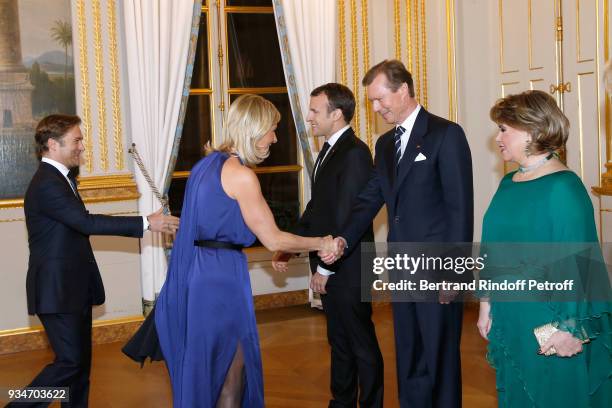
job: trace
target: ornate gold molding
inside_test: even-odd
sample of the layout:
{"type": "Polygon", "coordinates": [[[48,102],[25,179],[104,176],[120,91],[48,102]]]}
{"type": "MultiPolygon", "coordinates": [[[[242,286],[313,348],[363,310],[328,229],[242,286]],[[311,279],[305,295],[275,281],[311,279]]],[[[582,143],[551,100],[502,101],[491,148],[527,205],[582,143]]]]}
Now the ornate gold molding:
{"type": "Polygon", "coordinates": [[[426,24],[426,7],[425,0],[421,0],[420,14],[421,20],[421,46],[423,71],[422,84],[422,95],[423,95],[421,103],[427,110],[428,106],[428,99],[427,66],[427,47],[426,24]]]}
{"type": "Polygon", "coordinates": [[[408,70],[412,73],[414,68],[413,63],[413,53],[412,46],[413,48],[412,27],[412,23],[410,18],[411,14],[412,6],[412,0],[406,0],[406,10],[407,14],[406,25],[407,40],[408,60],[408,70]]]}
{"type": "Polygon", "coordinates": [[[92,0],[93,31],[95,63],[96,81],[96,90],[98,113],[98,136],[100,168],[105,171],[108,170],[108,153],[107,140],[106,117],[106,103],[104,77],[104,67],[101,22],[100,0],[92,0]]]}
{"type": "MultiPolygon", "coordinates": [[[[137,189],[136,183],[131,174],[115,174],[110,175],[83,177],[79,177],[79,192],[85,203],[113,202],[114,201],[128,201],[137,200],[140,196],[137,189]]],[[[2,200],[0,203],[0,208],[19,208],[23,207],[23,198],[11,200],[2,200]]],[[[22,219],[13,219],[11,220],[4,220],[3,222],[24,220],[22,219]]]]}
{"type": "Polygon", "coordinates": [[[89,78],[87,48],[87,35],[85,5],[85,0],[77,0],[76,6],[77,10],[77,19],[79,42],[79,59],[81,82],[81,92],[82,110],[81,114],[83,135],[85,148],[85,167],[90,174],[93,170],[93,144],[91,132],[91,109],[89,97],[89,78]]]}
{"type": "Polygon", "coordinates": [[[116,15],[116,5],[115,0],[107,0],[108,28],[111,78],[111,95],[113,123],[113,139],[115,151],[115,169],[119,170],[123,170],[124,166],[124,150],[122,132],[122,126],[120,80],[118,57],[117,32],[116,15]]]}
{"type": "Polygon", "coordinates": [[[353,93],[358,96],[355,99],[355,113],[354,120],[355,128],[359,133],[360,129],[360,104],[358,95],[360,94],[359,83],[359,61],[358,44],[357,21],[357,9],[356,0],[350,0],[351,24],[352,57],[353,77],[353,93]]]}
{"type": "Polygon", "coordinates": [[[416,49],[416,70],[415,75],[413,75],[416,94],[416,98],[420,101],[421,91],[421,83],[420,79],[421,75],[420,66],[420,52],[419,29],[419,15],[418,13],[419,5],[418,1],[415,1],[413,10],[413,20],[415,28],[415,35],[416,41],[415,40],[416,49]]]}
{"type": "Polygon", "coordinates": [[[341,81],[343,85],[347,86],[347,68],[346,45],[346,40],[345,17],[345,5],[344,0],[338,0],[338,18],[340,50],[341,70],[341,81]]]}
{"type": "Polygon", "coordinates": [[[394,29],[395,49],[395,57],[397,60],[401,60],[401,42],[400,21],[401,13],[400,4],[400,0],[394,0],[394,25],[395,31],[394,29]]]}
{"type": "MultiPolygon", "coordinates": [[[[368,0],[361,0],[362,32],[363,54],[363,61],[364,73],[368,71],[370,62],[369,61],[369,35],[368,12],[368,0]]],[[[371,105],[368,100],[366,88],[363,92],[364,96],[365,112],[366,134],[366,142],[370,150],[373,151],[372,131],[371,124],[371,105]]]]}
{"type": "Polygon", "coordinates": [[[85,203],[92,203],[118,201],[124,201],[137,200],[140,196],[137,189],[136,183],[131,174],[119,174],[115,175],[111,175],[95,176],[79,178],[79,192],[85,203]]]}

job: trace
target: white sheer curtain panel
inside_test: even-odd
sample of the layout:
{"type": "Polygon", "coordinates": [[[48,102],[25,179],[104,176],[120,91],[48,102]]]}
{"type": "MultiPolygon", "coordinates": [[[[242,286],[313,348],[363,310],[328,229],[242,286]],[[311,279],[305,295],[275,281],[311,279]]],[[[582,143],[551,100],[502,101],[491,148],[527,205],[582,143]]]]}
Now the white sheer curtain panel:
{"type": "MultiPolygon", "coordinates": [[[[336,1],[326,0],[279,0],[283,12],[287,38],[288,49],[292,63],[293,73],[285,72],[286,77],[294,77],[303,120],[305,121],[308,113],[309,107],[310,92],[315,88],[326,83],[335,81],[336,59],[336,28],[337,20],[336,16],[337,6],[336,1]]],[[[309,289],[309,299],[311,306],[321,308],[322,306],[320,298],[309,289]]],[[[313,158],[317,155],[313,138],[309,138],[309,144],[313,158]]],[[[304,186],[306,191],[306,197],[310,197],[310,185],[304,186]]]]}
{"type": "MultiPolygon", "coordinates": [[[[309,105],[310,93],[313,89],[326,83],[335,81],[336,59],[336,28],[337,20],[336,16],[337,8],[336,1],[322,0],[280,0],[284,11],[289,49],[293,63],[294,75],[303,118],[306,120],[309,105]]],[[[314,151],[314,145],[311,138],[311,149],[314,159],[318,152],[314,151]]]]}
{"type": "MultiPolygon", "coordinates": [[[[123,8],[125,33],[128,80],[130,122],[132,139],[158,189],[162,191],[172,150],[175,132],[178,120],[186,68],[192,23],[194,0],[125,0],[121,2],[123,8]]],[[[144,301],[153,301],[164,282],[167,264],[162,244],[161,234],[146,233],[142,240],[141,251],[141,268],[143,297],[144,301]]],[[[141,196],[139,200],[139,209],[142,214],[148,214],[160,208],[160,204],[153,195],[142,174],[135,169],[136,180],[141,196]]]]}

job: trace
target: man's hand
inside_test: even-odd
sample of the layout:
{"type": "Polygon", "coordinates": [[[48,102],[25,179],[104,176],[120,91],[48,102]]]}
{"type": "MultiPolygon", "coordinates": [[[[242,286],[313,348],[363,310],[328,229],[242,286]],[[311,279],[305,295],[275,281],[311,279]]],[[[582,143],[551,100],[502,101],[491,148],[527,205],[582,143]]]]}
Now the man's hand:
{"type": "Polygon", "coordinates": [[[162,212],[162,208],[153,213],[147,216],[149,223],[149,229],[154,232],[174,233],[178,230],[179,224],[179,218],[175,217],[171,215],[164,215],[162,212]]]}
{"type": "Polygon", "coordinates": [[[334,240],[334,244],[335,248],[331,251],[319,251],[318,255],[324,263],[329,265],[333,263],[342,256],[346,247],[346,241],[341,237],[336,237],[334,240]]]}
{"type": "Polygon", "coordinates": [[[272,266],[275,271],[283,273],[287,272],[288,268],[288,261],[292,258],[293,254],[280,251],[276,251],[273,255],[272,260],[272,266]]]}
{"type": "Polygon", "coordinates": [[[310,287],[313,291],[314,292],[322,294],[326,294],[326,292],[325,287],[329,277],[321,274],[317,272],[313,275],[310,283],[310,287]]]}

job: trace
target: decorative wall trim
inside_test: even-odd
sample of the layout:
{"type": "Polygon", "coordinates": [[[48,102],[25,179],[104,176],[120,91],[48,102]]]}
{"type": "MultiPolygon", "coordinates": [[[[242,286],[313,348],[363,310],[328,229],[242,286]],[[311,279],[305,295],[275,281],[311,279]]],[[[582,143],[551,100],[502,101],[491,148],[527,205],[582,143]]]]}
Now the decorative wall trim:
{"type": "Polygon", "coordinates": [[[77,0],[76,6],[77,10],[77,20],[79,43],[79,58],[81,98],[82,107],[81,112],[82,126],[85,149],[85,167],[90,174],[93,170],[93,145],[91,127],[91,109],[89,97],[89,80],[88,61],[87,38],[87,25],[85,7],[85,0],[77,0]]]}
{"type": "Polygon", "coordinates": [[[359,77],[360,73],[359,66],[358,38],[357,25],[357,7],[356,0],[350,0],[351,24],[352,59],[353,77],[353,91],[356,96],[355,99],[355,105],[354,128],[359,130],[361,130],[360,121],[361,114],[360,105],[360,86],[359,77]]]}
{"type": "Polygon", "coordinates": [[[95,176],[79,178],[79,192],[85,203],[92,203],[118,201],[126,201],[137,200],[140,196],[137,189],[136,183],[132,174],[119,174],[115,175],[111,175],[95,176]]]}
{"type": "Polygon", "coordinates": [[[339,40],[341,67],[341,83],[346,86],[347,84],[347,67],[346,44],[346,39],[345,16],[345,5],[344,0],[338,0],[338,18],[339,36],[339,40]]]}
{"type": "MultiPolygon", "coordinates": [[[[47,338],[42,326],[21,328],[0,331],[0,355],[12,353],[42,349],[49,347],[47,338]]],[[[144,319],[142,316],[132,316],[123,318],[99,321],[94,321],[92,333],[93,344],[103,344],[128,340],[139,327],[144,319]]],[[[258,295],[253,298],[256,310],[261,310],[307,304],[308,300],[308,290],[297,290],[270,294],[258,295]]]]}
{"type": "Polygon", "coordinates": [[[113,126],[113,139],[115,150],[115,154],[114,158],[116,170],[123,170],[124,166],[124,151],[122,130],[121,99],[120,77],[118,57],[117,30],[116,5],[115,0],[107,0],[108,30],[109,44],[111,79],[111,95],[113,126]]]}
{"type": "MultiPolygon", "coordinates": [[[[370,69],[369,53],[369,36],[368,13],[368,0],[361,0],[362,33],[363,59],[364,74],[370,69]]],[[[366,142],[370,150],[373,151],[374,149],[372,137],[371,116],[371,105],[368,100],[366,88],[363,92],[364,97],[365,111],[366,137],[366,142]]]]}
{"type": "Polygon", "coordinates": [[[108,153],[107,140],[106,117],[106,105],[104,69],[102,36],[100,0],[92,0],[93,29],[94,50],[95,60],[96,94],[98,113],[98,130],[99,160],[101,169],[105,171],[108,170],[108,153]]]}

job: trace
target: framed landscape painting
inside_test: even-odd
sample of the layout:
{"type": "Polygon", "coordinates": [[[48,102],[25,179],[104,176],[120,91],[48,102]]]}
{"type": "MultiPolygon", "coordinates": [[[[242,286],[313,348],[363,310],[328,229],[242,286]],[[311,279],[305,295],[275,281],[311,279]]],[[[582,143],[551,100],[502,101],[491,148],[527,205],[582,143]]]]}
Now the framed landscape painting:
{"type": "Polygon", "coordinates": [[[34,133],[37,122],[46,115],[57,113],[75,114],[76,110],[70,0],[3,0],[0,4],[0,203],[22,198],[29,182],[38,165],[34,142],[34,133]]]}

